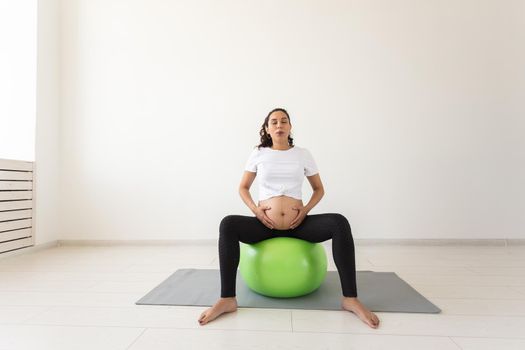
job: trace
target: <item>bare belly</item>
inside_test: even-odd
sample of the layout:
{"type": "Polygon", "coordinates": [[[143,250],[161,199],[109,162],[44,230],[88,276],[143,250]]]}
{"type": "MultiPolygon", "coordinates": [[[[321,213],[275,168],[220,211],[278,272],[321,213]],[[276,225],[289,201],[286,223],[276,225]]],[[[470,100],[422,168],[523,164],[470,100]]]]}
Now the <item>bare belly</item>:
{"type": "Polygon", "coordinates": [[[286,230],[290,228],[290,223],[294,220],[297,215],[298,211],[293,209],[292,208],[298,205],[302,206],[303,204],[301,200],[286,196],[280,196],[272,197],[262,201],[259,201],[259,206],[268,206],[272,208],[266,211],[267,216],[275,223],[274,229],[281,230],[286,230]]]}

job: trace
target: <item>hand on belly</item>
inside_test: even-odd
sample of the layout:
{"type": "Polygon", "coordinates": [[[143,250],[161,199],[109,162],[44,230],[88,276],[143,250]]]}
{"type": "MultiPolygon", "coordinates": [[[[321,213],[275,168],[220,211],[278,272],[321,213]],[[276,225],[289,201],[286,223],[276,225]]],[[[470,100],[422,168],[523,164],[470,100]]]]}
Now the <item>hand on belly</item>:
{"type": "Polygon", "coordinates": [[[290,229],[290,225],[292,221],[297,217],[298,211],[291,208],[298,206],[302,206],[302,201],[291,197],[283,196],[273,197],[263,201],[259,201],[259,205],[267,205],[272,208],[266,211],[267,216],[275,223],[274,229],[281,230],[285,230],[290,229]]]}
{"type": "Polygon", "coordinates": [[[287,211],[289,210],[276,210],[272,207],[273,208],[265,212],[268,216],[275,224],[274,229],[281,230],[286,230],[290,228],[290,225],[297,215],[297,211],[293,210],[287,211]]]}

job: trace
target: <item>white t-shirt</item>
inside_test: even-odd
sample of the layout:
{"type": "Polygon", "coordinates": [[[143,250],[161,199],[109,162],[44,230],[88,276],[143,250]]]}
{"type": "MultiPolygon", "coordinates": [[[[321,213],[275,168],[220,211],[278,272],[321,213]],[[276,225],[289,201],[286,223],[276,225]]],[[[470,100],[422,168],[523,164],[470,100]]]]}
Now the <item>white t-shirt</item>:
{"type": "Polygon", "coordinates": [[[259,185],[259,201],[264,200],[275,196],[286,195],[297,199],[302,200],[302,187],[304,176],[311,176],[318,173],[318,168],[310,152],[305,148],[295,146],[287,150],[274,150],[268,147],[255,148],[250,155],[246,164],[245,171],[256,172],[259,185]]]}

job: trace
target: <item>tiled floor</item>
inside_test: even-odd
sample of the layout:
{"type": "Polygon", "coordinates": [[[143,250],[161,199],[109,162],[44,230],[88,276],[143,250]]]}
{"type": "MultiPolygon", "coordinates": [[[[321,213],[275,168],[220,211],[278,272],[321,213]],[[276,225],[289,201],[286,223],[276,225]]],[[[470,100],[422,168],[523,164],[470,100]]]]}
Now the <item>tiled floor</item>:
{"type": "MultiPolygon", "coordinates": [[[[200,326],[196,320],[205,307],[138,306],[134,303],[178,268],[218,268],[216,246],[131,246],[109,247],[62,246],[25,254],[0,258],[0,350],[31,349],[124,349],[319,349],[525,349],[525,246],[357,246],[358,270],[394,271],[443,310],[441,314],[378,313],[383,323],[377,331],[369,328],[348,312],[270,309],[240,309],[235,313],[228,314],[205,326],[200,326]]],[[[330,255],[330,269],[336,270],[330,255]]]]}

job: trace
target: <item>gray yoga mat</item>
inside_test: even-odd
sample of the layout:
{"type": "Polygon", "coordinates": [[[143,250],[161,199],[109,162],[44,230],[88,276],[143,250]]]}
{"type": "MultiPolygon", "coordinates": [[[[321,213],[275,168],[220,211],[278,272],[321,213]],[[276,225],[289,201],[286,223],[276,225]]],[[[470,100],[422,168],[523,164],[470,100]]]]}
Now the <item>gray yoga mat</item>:
{"type": "MultiPolygon", "coordinates": [[[[424,313],[438,313],[442,311],[429,301],[394,273],[388,272],[357,271],[358,298],[372,311],[383,312],[424,313]]],[[[218,269],[179,269],[138,301],[136,305],[172,305],[195,306],[212,306],[220,296],[220,275],[218,269]]],[[[337,271],[328,271],[325,280],[319,289],[305,296],[292,298],[276,298],[263,296],[254,292],[246,286],[239,272],[237,272],[236,291],[238,306],[248,308],[306,309],[321,310],[340,310],[341,286],[337,271]]]]}

